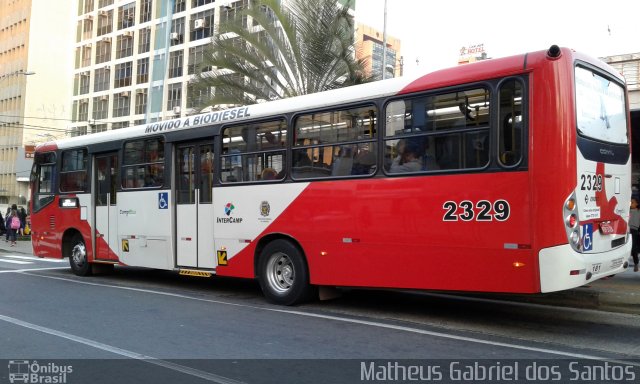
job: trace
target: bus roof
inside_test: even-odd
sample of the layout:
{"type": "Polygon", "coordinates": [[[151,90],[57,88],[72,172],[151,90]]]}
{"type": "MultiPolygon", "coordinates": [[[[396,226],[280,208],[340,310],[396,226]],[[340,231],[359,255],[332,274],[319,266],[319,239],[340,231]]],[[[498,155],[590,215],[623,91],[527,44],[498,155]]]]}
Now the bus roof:
{"type": "MultiPolygon", "coordinates": [[[[310,109],[320,109],[336,105],[355,103],[381,98],[450,86],[524,72],[532,69],[525,67],[528,61],[532,63],[546,58],[547,50],[488,60],[440,70],[419,76],[395,78],[284,99],[194,115],[176,119],[167,120],[93,134],[62,139],[54,143],[45,143],[38,146],[36,151],[58,148],[63,149],[132,138],[181,130],[192,129],[214,125],[221,125],[278,116],[287,113],[303,111],[310,109]]],[[[606,70],[619,76],[611,67],[604,63],[584,55],[576,54],[579,58],[597,65],[606,70]]],[[[564,48],[562,52],[572,58],[577,56],[572,50],[564,48]]]]}

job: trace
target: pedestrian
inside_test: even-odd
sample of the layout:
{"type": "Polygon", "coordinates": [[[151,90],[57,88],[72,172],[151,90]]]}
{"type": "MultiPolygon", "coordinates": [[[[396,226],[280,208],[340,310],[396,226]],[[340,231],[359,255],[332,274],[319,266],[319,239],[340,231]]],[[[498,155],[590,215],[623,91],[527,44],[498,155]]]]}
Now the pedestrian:
{"type": "Polygon", "coordinates": [[[4,220],[6,232],[5,233],[5,242],[7,242],[9,241],[10,233],[10,222],[9,222],[11,211],[11,207],[8,207],[6,212],[5,215],[4,220]]]}
{"type": "Polygon", "coordinates": [[[27,213],[24,207],[21,206],[17,211],[19,219],[20,219],[20,227],[19,231],[21,236],[24,236],[24,229],[25,231],[27,213]]]}
{"type": "Polygon", "coordinates": [[[11,242],[11,246],[16,246],[16,239],[17,241],[16,235],[20,228],[20,220],[18,216],[17,210],[12,209],[8,220],[9,226],[8,230],[9,232],[9,241],[11,242]]]}
{"type": "Polygon", "coordinates": [[[6,229],[5,222],[4,218],[1,212],[0,213],[0,236],[6,233],[6,229]]]}
{"type": "Polygon", "coordinates": [[[631,252],[634,262],[634,272],[638,272],[639,268],[639,258],[638,254],[640,251],[640,235],[639,231],[640,223],[640,211],[639,202],[637,197],[632,197],[630,205],[630,212],[629,225],[631,234],[632,242],[632,248],[631,252]]]}

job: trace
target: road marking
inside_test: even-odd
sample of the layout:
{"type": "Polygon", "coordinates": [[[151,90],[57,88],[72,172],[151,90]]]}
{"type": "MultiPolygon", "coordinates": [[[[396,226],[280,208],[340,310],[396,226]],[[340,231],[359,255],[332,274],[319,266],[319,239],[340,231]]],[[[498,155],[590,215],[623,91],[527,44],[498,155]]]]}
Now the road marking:
{"type": "Polygon", "coordinates": [[[215,374],[174,363],[131,351],[123,349],[96,341],[53,329],[41,326],[3,315],[0,315],[0,320],[16,325],[44,333],[62,338],[102,350],[133,359],[152,364],[183,373],[217,383],[224,384],[241,384],[243,382],[215,374]]]}
{"type": "Polygon", "coordinates": [[[4,263],[19,264],[33,264],[33,262],[22,261],[14,260],[10,260],[0,259],[0,262],[4,263]]]}
{"type": "Polygon", "coordinates": [[[433,331],[410,327],[377,322],[373,321],[356,319],[291,310],[264,307],[245,304],[241,304],[209,299],[194,297],[181,294],[158,291],[148,289],[127,287],[98,283],[94,283],[58,277],[41,275],[28,273],[23,273],[26,275],[43,278],[65,281],[80,284],[118,289],[166,296],[237,307],[255,310],[259,310],[282,313],[300,316],[330,320],[347,323],[357,324],[418,334],[454,340],[514,349],[551,354],[572,358],[604,361],[640,367],[640,363],[636,363],[606,358],[601,356],[590,355],[557,350],[546,348],[541,348],[502,342],[497,342],[465,336],[461,336],[448,333],[433,331]]]}
{"type": "MultiPolygon", "coordinates": [[[[6,270],[0,271],[0,273],[16,273],[31,272],[35,271],[52,270],[69,269],[70,267],[66,266],[68,267],[58,267],[38,268],[21,269],[13,270],[6,270]]],[[[36,276],[38,275],[33,275],[36,276]]]]}
{"type": "Polygon", "coordinates": [[[2,257],[25,260],[38,261],[48,262],[55,263],[66,263],[67,261],[63,259],[51,259],[26,256],[8,255],[3,255],[2,257]]]}

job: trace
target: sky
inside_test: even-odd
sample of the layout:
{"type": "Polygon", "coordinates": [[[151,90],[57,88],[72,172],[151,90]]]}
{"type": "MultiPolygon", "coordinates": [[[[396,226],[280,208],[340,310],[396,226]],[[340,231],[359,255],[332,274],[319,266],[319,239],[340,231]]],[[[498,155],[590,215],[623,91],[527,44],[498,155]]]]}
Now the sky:
{"type": "MultiPolygon", "coordinates": [[[[488,57],[497,58],[538,50],[546,50],[553,44],[574,49],[595,57],[640,52],[640,0],[538,0],[534,2],[499,0],[472,1],[468,0],[387,0],[387,34],[401,39],[405,75],[417,74],[457,65],[461,48],[479,44],[483,44],[488,57]]],[[[383,32],[385,0],[356,0],[356,20],[383,32]]]]}

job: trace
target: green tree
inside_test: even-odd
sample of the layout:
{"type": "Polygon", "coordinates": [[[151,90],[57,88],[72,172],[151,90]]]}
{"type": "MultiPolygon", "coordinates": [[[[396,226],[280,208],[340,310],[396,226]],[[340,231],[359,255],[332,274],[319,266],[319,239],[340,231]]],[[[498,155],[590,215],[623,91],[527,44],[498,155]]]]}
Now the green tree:
{"type": "Polygon", "coordinates": [[[204,59],[190,84],[190,100],[198,108],[223,104],[251,104],[261,100],[274,100],[332,89],[369,81],[364,74],[365,61],[355,59],[354,24],[347,6],[341,6],[334,0],[291,0],[285,8],[280,0],[249,0],[249,6],[238,11],[232,9],[222,10],[221,19],[216,35],[205,52],[204,59]]]}

